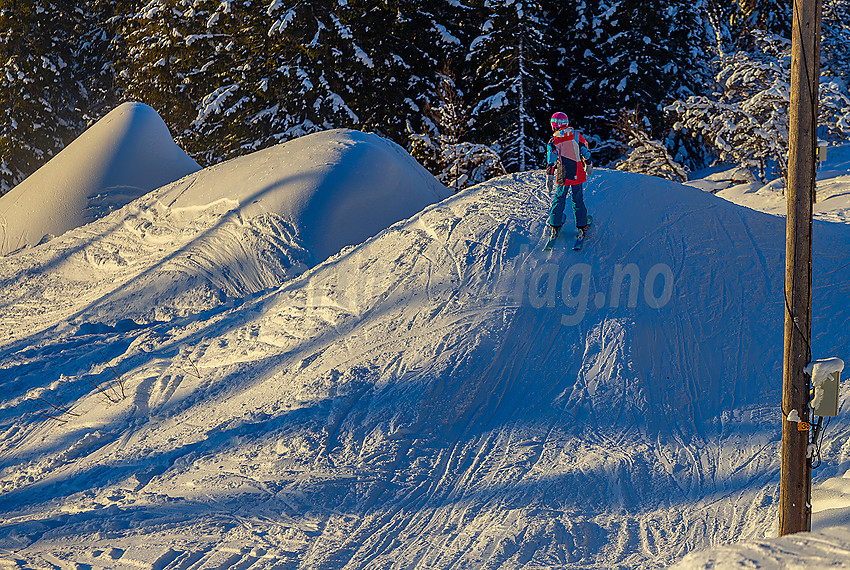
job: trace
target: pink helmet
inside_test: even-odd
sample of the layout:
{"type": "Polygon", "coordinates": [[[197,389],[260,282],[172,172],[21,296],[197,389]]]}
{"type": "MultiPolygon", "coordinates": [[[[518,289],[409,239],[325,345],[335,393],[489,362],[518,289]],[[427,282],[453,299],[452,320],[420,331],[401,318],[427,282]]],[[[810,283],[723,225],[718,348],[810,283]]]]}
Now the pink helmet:
{"type": "Polygon", "coordinates": [[[560,111],[554,113],[551,118],[550,121],[553,130],[558,130],[569,127],[569,120],[566,114],[560,111]]]}

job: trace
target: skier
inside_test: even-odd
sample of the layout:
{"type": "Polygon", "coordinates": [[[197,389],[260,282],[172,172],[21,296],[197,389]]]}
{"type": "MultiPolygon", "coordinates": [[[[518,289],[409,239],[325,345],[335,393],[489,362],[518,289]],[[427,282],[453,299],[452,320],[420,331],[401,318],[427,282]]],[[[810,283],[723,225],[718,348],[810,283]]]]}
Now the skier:
{"type": "Polygon", "coordinates": [[[547,154],[548,176],[556,175],[556,183],[548,222],[550,227],[550,243],[558,236],[563,223],[568,187],[571,196],[578,236],[577,246],[593,217],[588,216],[583,197],[583,184],[586,180],[588,172],[592,167],[589,160],[591,156],[586,139],[581,134],[570,127],[567,115],[562,112],[557,112],[552,115],[550,122],[554,133],[547,145],[547,154]]]}

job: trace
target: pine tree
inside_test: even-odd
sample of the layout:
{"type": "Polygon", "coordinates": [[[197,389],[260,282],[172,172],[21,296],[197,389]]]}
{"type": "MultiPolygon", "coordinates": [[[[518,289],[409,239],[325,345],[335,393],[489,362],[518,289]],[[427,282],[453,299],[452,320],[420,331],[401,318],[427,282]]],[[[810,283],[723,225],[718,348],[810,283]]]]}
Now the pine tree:
{"type": "Polygon", "coordinates": [[[704,42],[707,51],[717,57],[733,49],[734,45],[732,23],[737,10],[737,3],[726,0],[705,0],[701,11],[706,24],[704,42]]]}
{"type": "Polygon", "coordinates": [[[3,0],[0,4],[0,110],[0,194],[5,193],[34,171],[79,133],[81,120],[79,109],[85,98],[85,91],[75,79],[76,53],[74,49],[74,37],[81,23],[81,13],[73,2],[40,0],[3,0]]]}
{"type": "MultiPolygon", "coordinates": [[[[653,141],[664,131],[664,103],[699,92],[706,39],[721,52],[743,37],[728,23],[731,15],[744,13],[736,3],[720,0],[619,0],[584,0],[572,6],[550,0],[470,0],[471,4],[445,0],[425,5],[417,0],[310,0],[88,0],[78,5],[46,0],[18,0],[0,4],[8,32],[3,36],[5,121],[0,125],[4,176],[15,181],[41,164],[67,141],[122,100],[134,99],[150,104],[162,115],[180,144],[201,163],[209,164],[315,131],[342,126],[374,131],[398,141],[410,140],[408,129],[429,139],[440,157],[436,175],[447,177],[448,156],[456,156],[454,183],[467,175],[467,183],[499,169],[490,152],[496,150],[509,170],[524,170],[541,164],[543,143],[549,137],[548,116],[555,110],[564,110],[579,129],[613,140],[620,110],[639,108],[651,122],[646,134],[653,141]],[[440,84],[445,65],[470,109],[469,131],[456,137],[426,115],[449,108],[440,84]],[[470,163],[462,154],[491,165],[472,176],[470,163]],[[52,61],[52,67],[38,68],[41,61],[52,61]],[[705,29],[714,29],[713,38],[706,38],[705,29]]],[[[825,51],[841,61],[846,47],[839,20],[847,15],[837,9],[832,39],[824,39],[825,51]]],[[[749,15],[766,13],[756,0],[749,15]]],[[[840,65],[834,65],[834,79],[845,77],[840,65]]],[[[759,16],[750,22],[772,22],[759,16]]]]}
{"type": "Polygon", "coordinates": [[[615,166],[617,170],[639,173],[677,181],[684,182],[688,179],[687,168],[677,162],[671,155],[664,142],[652,139],[648,132],[650,125],[646,118],[639,115],[636,110],[623,112],[617,129],[618,133],[627,135],[626,143],[630,149],[626,158],[615,166]]]}
{"type": "Polygon", "coordinates": [[[850,86],[850,0],[828,0],[824,2],[823,19],[823,36],[822,51],[825,65],[828,69],[830,74],[842,80],[846,85],[850,86]]]}
{"type": "Polygon", "coordinates": [[[623,0],[619,2],[604,0],[584,0],[577,8],[563,9],[555,20],[557,29],[569,30],[563,42],[563,55],[559,63],[557,82],[565,92],[571,95],[567,112],[609,141],[603,148],[612,149],[610,139],[615,137],[616,118],[621,109],[640,108],[656,130],[664,124],[664,107],[666,103],[697,91],[702,80],[699,64],[709,58],[704,51],[706,23],[705,4],[674,0],[623,0]]]}
{"type": "Polygon", "coordinates": [[[83,87],[87,95],[85,106],[81,108],[84,124],[90,125],[112,110],[120,101],[120,92],[115,81],[115,47],[120,44],[114,41],[113,35],[115,27],[114,23],[120,19],[119,15],[130,10],[129,4],[131,0],[89,0],[79,4],[84,11],[83,23],[76,37],[75,48],[78,55],[75,70],[76,79],[83,87]]]}
{"type": "MultiPolygon", "coordinates": [[[[755,47],[752,51],[738,51],[719,58],[714,91],[708,96],[694,96],[674,103],[667,108],[678,120],[674,128],[692,137],[700,138],[721,161],[756,169],[761,180],[765,181],[770,173],[783,178],[787,170],[787,164],[790,94],[790,41],[780,36],[756,31],[753,35],[755,47]]],[[[840,138],[850,135],[850,95],[843,83],[831,79],[826,69],[820,81],[819,122],[825,129],[824,136],[840,138]]]]}
{"type": "Polygon", "coordinates": [[[364,129],[373,130],[397,140],[405,136],[405,125],[409,120],[419,124],[427,102],[437,96],[440,66],[460,47],[460,40],[438,20],[440,14],[434,12],[435,7],[412,0],[389,0],[379,3],[350,1],[357,10],[349,12],[348,24],[358,51],[357,55],[365,64],[367,68],[347,77],[347,82],[358,94],[355,107],[364,129]]]}
{"type": "MultiPolygon", "coordinates": [[[[150,0],[135,6],[128,4],[110,21],[111,49],[114,64],[113,77],[118,98],[142,102],[151,106],[162,116],[179,142],[183,142],[181,135],[188,132],[195,108],[193,74],[200,68],[197,42],[208,35],[206,28],[197,23],[203,11],[194,5],[203,3],[186,0],[150,0]]],[[[199,149],[184,145],[189,153],[200,159],[199,149]]]]}
{"type": "Polygon", "coordinates": [[[206,87],[197,103],[197,114],[192,124],[193,130],[203,133],[196,146],[214,148],[217,141],[228,140],[225,156],[237,155],[317,131],[337,127],[358,127],[361,121],[349,104],[355,93],[344,79],[344,68],[350,63],[359,73],[366,69],[366,63],[357,60],[349,29],[344,22],[347,5],[325,0],[308,3],[276,1],[260,10],[250,2],[233,2],[228,11],[209,16],[208,27],[221,38],[203,43],[205,50],[197,83],[206,87]]]}
{"type": "Polygon", "coordinates": [[[447,68],[441,76],[439,95],[436,104],[429,104],[425,112],[425,133],[415,133],[408,123],[411,155],[432,172],[439,181],[456,192],[468,186],[476,184],[498,175],[506,173],[498,153],[489,146],[465,140],[471,123],[469,106],[463,101],[463,92],[458,88],[451,70],[447,68]]]}
{"type": "Polygon", "coordinates": [[[209,163],[323,129],[347,126],[376,131],[402,141],[407,121],[419,122],[423,106],[436,91],[437,64],[461,44],[448,28],[436,22],[437,17],[412,0],[396,0],[378,4],[353,0],[316,0],[306,3],[295,0],[276,0],[262,6],[251,0],[153,0],[122,20],[122,29],[114,37],[125,45],[117,74],[124,98],[135,98],[154,106],[180,134],[181,142],[202,162],[209,163]]]}
{"type": "Polygon", "coordinates": [[[745,37],[755,30],[766,32],[790,39],[793,9],[792,0],[738,0],[738,11],[733,14],[732,21],[738,32],[743,32],[745,37]]]}
{"type": "Polygon", "coordinates": [[[507,171],[524,171],[541,164],[545,143],[549,135],[548,119],[553,107],[552,84],[545,65],[549,43],[547,22],[541,5],[535,1],[485,0],[480,10],[483,15],[480,33],[471,43],[468,59],[475,79],[471,81],[474,92],[480,94],[473,107],[474,133],[479,141],[491,144],[500,154],[507,171]]]}

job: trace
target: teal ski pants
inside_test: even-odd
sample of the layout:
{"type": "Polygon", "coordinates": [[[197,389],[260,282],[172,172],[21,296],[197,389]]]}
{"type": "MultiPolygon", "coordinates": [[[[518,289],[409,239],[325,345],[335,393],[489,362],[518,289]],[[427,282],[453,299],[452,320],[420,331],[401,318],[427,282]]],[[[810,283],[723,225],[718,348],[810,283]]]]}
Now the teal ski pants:
{"type": "Polygon", "coordinates": [[[583,184],[571,185],[555,184],[555,190],[550,210],[549,225],[554,226],[559,226],[563,225],[567,194],[569,192],[571,196],[576,225],[576,227],[582,227],[587,225],[587,210],[583,200],[583,184]]]}

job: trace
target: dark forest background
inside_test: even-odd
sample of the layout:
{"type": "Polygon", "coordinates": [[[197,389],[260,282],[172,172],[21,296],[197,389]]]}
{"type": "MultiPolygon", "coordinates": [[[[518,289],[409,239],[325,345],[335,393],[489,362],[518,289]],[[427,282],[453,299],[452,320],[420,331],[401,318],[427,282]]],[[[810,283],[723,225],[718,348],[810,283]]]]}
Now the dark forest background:
{"type": "MultiPolygon", "coordinates": [[[[509,0],[219,0],[86,1],[0,0],[0,193],[8,191],[121,101],[134,100],[151,105],[166,121],[179,145],[204,166],[319,130],[344,127],[376,132],[406,147],[442,179],[461,187],[498,173],[539,168],[553,110],[566,111],[574,125],[594,139],[596,163],[621,164],[641,146],[684,169],[700,167],[721,154],[695,124],[684,127],[683,117],[704,97],[718,104],[724,95],[722,71],[736,54],[766,54],[764,44],[790,38],[791,4],[786,0],[543,0],[532,2],[509,0]]],[[[846,94],[849,0],[825,1],[824,55],[830,81],[846,94]]]]}

